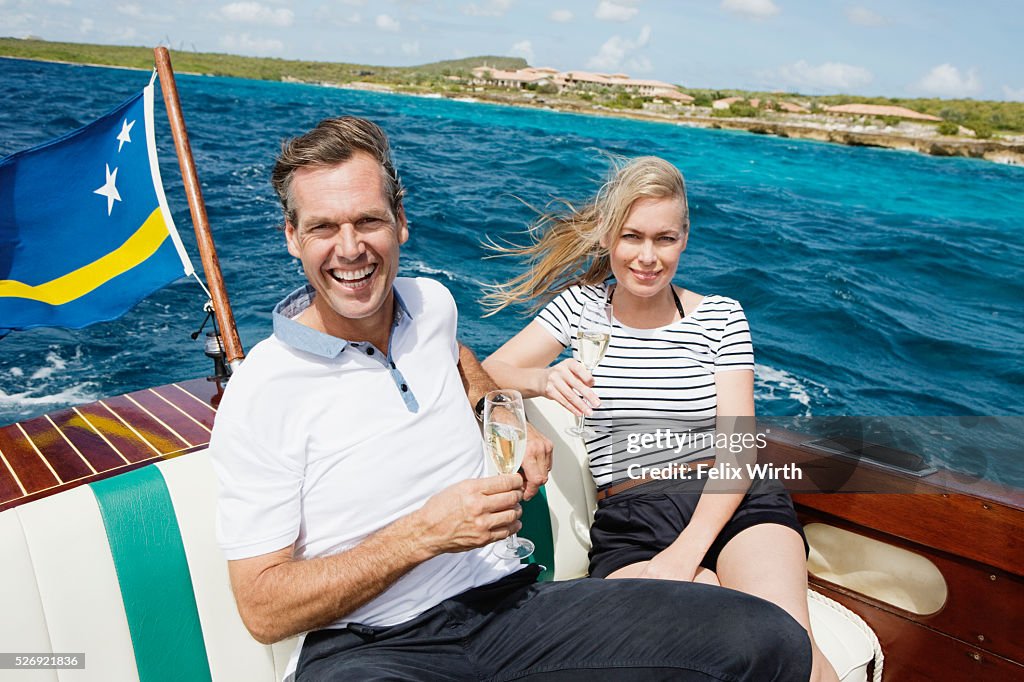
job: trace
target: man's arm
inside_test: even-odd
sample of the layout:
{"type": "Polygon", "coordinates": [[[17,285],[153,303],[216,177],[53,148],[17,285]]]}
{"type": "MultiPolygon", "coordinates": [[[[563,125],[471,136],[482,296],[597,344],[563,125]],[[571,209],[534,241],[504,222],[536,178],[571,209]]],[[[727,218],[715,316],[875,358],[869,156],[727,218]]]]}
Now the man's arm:
{"type": "Polygon", "coordinates": [[[416,566],[440,554],[467,551],[502,539],[519,530],[522,479],[517,473],[462,481],[431,497],[423,507],[381,529],[350,550],[335,555],[306,560],[295,560],[292,546],[260,556],[229,562],[229,573],[239,612],[246,627],[257,641],[267,644],[331,623],[367,603],[416,566]]]}
{"type": "MultiPolygon", "coordinates": [[[[526,482],[524,500],[532,499],[547,481],[550,470],[553,445],[550,440],[528,423],[527,428],[527,449],[523,459],[522,468],[526,482]]],[[[486,393],[499,388],[483,367],[471,350],[460,342],[458,367],[470,405],[474,407],[486,393]]]]}

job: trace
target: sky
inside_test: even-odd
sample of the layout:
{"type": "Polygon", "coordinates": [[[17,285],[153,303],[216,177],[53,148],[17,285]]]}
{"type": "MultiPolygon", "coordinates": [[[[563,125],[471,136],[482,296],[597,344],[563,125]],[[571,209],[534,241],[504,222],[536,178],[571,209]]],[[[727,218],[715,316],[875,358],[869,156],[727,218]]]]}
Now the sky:
{"type": "Polygon", "coordinates": [[[937,97],[1024,101],[1024,51],[1018,39],[1024,34],[1024,0],[607,0],[180,0],[146,3],[135,0],[0,0],[0,35],[120,45],[168,45],[171,49],[381,65],[412,65],[448,59],[489,54],[525,57],[532,66],[624,73],[636,78],[651,78],[697,88],[723,88],[900,97],[937,97]]]}

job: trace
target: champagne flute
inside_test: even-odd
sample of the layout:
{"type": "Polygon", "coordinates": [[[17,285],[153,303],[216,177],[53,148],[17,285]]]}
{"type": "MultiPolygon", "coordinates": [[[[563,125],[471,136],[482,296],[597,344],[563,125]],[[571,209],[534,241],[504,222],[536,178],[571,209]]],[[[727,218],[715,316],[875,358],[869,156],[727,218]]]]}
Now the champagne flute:
{"type": "MultiPolygon", "coordinates": [[[[612,330],[611,323],[611,306],[603,301],[589,301],[584,304],[579,321],[577,339],[577,353],[578,359],[588,371],[593,372],[602,360],[608,346],[612,330]]],[[[566,429],[566,433],[573,436],[590,437],[596,435],[594,431],[584,425],[586,415],[580,415],[577,419],[575,426],[566,429]]]]}
{"type": "MultiPolygon", "coordinates": [[[[521,394],[515,390],[496,390],[485,394],[484,413],[484,433],[486,447],[499,473],[514,473],[518,471],[524,457],[527,443],[525,411],[521,394]]],[[[503,544],[495,545],[494,552],[500,557],[507,559],[523,559],[533,554],[535,546],[529,539],[520,539],[514,532],[503,544]]]]}

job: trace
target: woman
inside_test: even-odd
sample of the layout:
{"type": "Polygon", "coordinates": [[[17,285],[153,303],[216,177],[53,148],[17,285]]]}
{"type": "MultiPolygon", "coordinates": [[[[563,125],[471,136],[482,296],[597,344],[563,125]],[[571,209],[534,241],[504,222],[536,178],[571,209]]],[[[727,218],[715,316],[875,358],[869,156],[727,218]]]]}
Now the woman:
{"type": "MultiPolygon", "coordinates": [[[[707,481],[711,466],[741,470],[743,462],[721,440],[753,431],[753,353],[746,319],[738,302],[722,296],[705,296],[671,284],[689,236],[689,217],[683,177],[673,165],[657,157],[640,157],[618,167],[593,200],[578,211],[570,205],[565,215],[546,214],[534,225],[532,245],[500,250],[527,259],[528,272],[493,288],[484,299],[493,311],[556,294],[535,319],[483,363],[500,386],[518,389],[527,397],[547,396],[576,415],[587,414],[598,433],[586,443],[599,500],[592,531],[590,576],[601,578],[661,578],[718,584],[762,597],[781,606],[809,631],[804,535],[784,488],[764,481],[707,481]],[[606,354],[592,375],[574,358],[551,364],[576,338],[585,301],[609,302],[612,310],[612,336],[606,354]],[[676,479],[656,480],[638,474],[681,461],[694,468],[675,467],[676,479]],[[664,439],[648,448],[635,447],[644,431],[652,437],[660,429],[664,439]],[[702,424],[717,428],[707,440],[702,424]]],[[[814,680],[838,680],[835,673],[812,640],[814,680]]]]}

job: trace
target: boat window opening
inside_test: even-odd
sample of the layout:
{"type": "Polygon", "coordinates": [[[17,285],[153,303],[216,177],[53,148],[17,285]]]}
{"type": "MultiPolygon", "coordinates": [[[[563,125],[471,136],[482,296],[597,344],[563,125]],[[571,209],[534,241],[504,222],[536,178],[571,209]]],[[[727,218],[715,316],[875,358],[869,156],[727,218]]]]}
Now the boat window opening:
{"type": "Polygon", "coordinates": [[[811,523],[804,527],[810,550],[807,570],[816,577],[917,615],[931,615],[942,609],[948,597],[948,586],[940,570],[927,558],[901,548],[855,533],[822,523],[811,523]]]}

